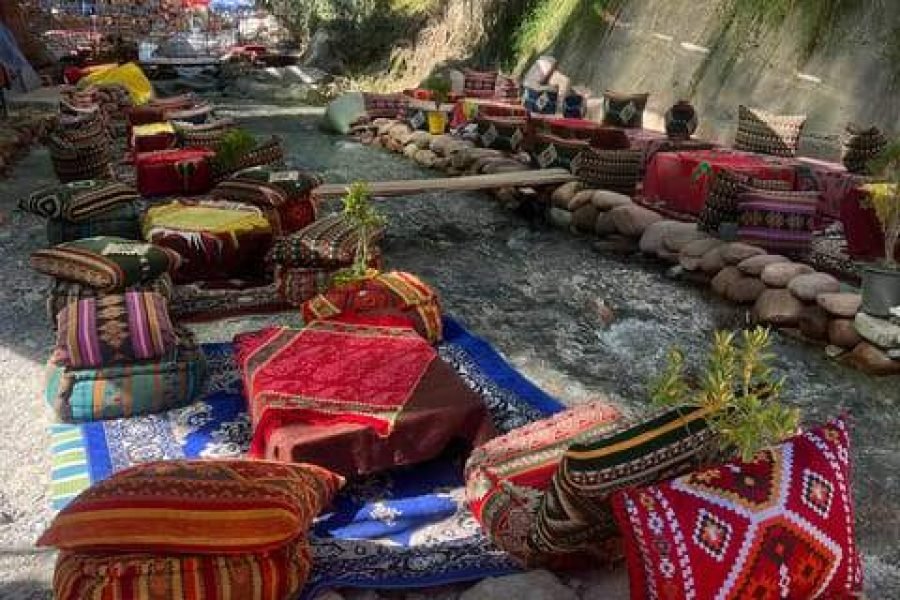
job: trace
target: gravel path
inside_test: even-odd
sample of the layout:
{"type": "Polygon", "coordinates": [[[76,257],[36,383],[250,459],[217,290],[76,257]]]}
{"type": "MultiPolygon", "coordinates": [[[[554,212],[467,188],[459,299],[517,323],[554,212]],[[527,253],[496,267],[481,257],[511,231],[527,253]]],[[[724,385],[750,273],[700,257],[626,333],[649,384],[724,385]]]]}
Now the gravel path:
{"type": "MultiPolygon", "coordinates": [[[[385,248],[388,267],[415,271],[440,288],[447,309],[502,350],[512,363],[543,387],[571,405],[609,392],[632,410],[643,405],[642,389],[670,344],[678,344],[693,358],[699,358],[713,329],[741,325],[746,316],[692,286],[668,280],[658,265],[596,254],[588,240],[533,225],[504,211],[482,194],[431,194],[385,202],[390,228],[385,248]],[[598,307],[600,302],[612,309],[616,319],[607,326],[598,307]]],[[[26,267],[27,254],[45,243],[43,224],[38,219],[13,210],[18,197],[52,180],[47,154],[41,148],[19,164],[13,177],[0,183],[0,210],[9,218],[0,228],[2,288],[0,306],[0,399],[5,413],[0,429],[0,598],[48,598],[53,556],[29,547],[49,520],[49,464],[47,427],[52,420],[42,401],[43,368],[52,340],[43,305],[45,281],[26,267]]],[[[778,368],[788,377],[786,396],[804,409],[807,421],[818,421],[849,407],[856,423],[854,456],[859,539],[865,555],[867,589],[873,598],[900,598],[900,460],[898,391],[892,382],[874,380],[828,362],[821,350],[778,337],[778,368]]],[[[398,157],[318,132],[314,118],[281,115],[247,120],[246,126],[257,134],[279,133],[287,138],[290,162],[323,170],[329,181],[423,177],[428,173],[398,157]]],[[[566,580],[580,597],[619,597],[594,576],[566,580]],[[608,590],[599,596],[588,588],[608,590]]],[[[228,339],[233,331],[256,326],[243,320],[200,328],[204,339],[228,339]]],[[[405,597],[457,597],[460,587],[434,594],[418,592],[405,597]]],[[[356,593],[347,596],[371,599],[377,595],[356,593]]]]}

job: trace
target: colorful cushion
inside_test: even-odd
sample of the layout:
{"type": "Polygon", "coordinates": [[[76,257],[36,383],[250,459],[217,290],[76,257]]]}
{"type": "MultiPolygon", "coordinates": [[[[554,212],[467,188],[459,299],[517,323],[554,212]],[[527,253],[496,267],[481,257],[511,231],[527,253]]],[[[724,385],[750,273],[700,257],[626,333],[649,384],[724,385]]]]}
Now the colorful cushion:
{"type": "Polygon", "coordinates": [[[317,295],[326,292],[331,285],[334,277],[338,270],[333,268],[321,268],[289,267],[281,265],[275,265],[274,274],[274,279],[279,296],[286,302],[295,306],[300,306],[317,295]]]}
{"type": "Polygon", "coordinates": [[[525,83],[523,91],[523,103],[528,112],[540,114],[556,114],[559,100],[559,88],[555,85],[538,85],[525,83]]]}
{"type": "Polygon", "coordinates": [[[643,115],[650,93],[625,94],[607,90],[603,95],[603,124],[626,128],[641,128],[643,124],[643,115]]]}
{"type": "Polygon", "coordinates": [[[66,243],[32,253],[29,262],[30,266],[39,272],[57,278],[81,283],[106,292],[122,291],[126,288],[151,281],[164,274],[173,274],[182,262],[178,254],[168,249],[141,242],[113,237],[94,237],[66,243]]]}
{"type": "Polygon", "coordinates": [[[64,366],[56,355],[51,356],[48,366],[45,398],[62,422],[86,422],[157,413],[188,404],[202,391],[207,374],[205,361],[192,335],[187,330],[177,330],[178,342],[175,350],[161,360],[122,365],[106,366],[100,368],[75,369],[64,366]]]}
{"type": "MultiPolygon", "coordinates": [[[[96,298],[107,295],[91,287],[75,282],[56,279],[49,285],[46,307],[48,317],[53,327],[57,327],[57,315],[68,303],[87,298],[96,298]]],[[[149,291],[161,295],[167,302],[173,298],[173,285],[171,277],[166,273],[146,284],[140,284],[124,291],[149,291]]]]}
{"type": "Polygon", "coordinates": [[[136,185],[142,196],[158,196],[180,194],[198,194],[207,192],[212,186],[212,170],[211,161],[215,152],[205,148],[186,148],[140,153],[135,156],[136,185]]]}
{"type": "MultiPolygon", "coordinates": [[[[359,232],[355,226],[341,214],[334,214],[319,220],[300,231],[276,240],[269,255],[270,261],[284,266],[301,267],[338,268],[348,266],[353,262],[359,241],[359,232]]],[[[374,250],[384,235],[384,228],[370,230],[368,237],[369,248],[374,250]]]]}
{"type": "Polygon", "coordinates": [[[44,218],[61,218],[70,221],[83,221],[124,205],[134,203],[140,199],[135,188],[112,180],[83,180],[40,189],[19,202],[19,208],[23,210],[44,218]]]}
{"type": "Polygon", "coordinates": [[[215,149],[219,144],[227,133],[235,129],[236,125],[235,121],[231,119],[217,119],[206,123],[197,125],[187,122],[181,122],[177,121],[173,123],[180,143],[184,148],[193,148],[197,147],[204,148],[215,149]]]}
{"type": "Polygon", "coordinates": [[[842,162],[849,173],[865,174],[869,172],[868,163],[884,150],[887,145],[887,140],[883,133],[875,126],[865,129],[849,123],[846,130],[842,145],[842,162]]]}
{"type": "Polygon", "coordinates": [[[534,135],[531,152],[533,161],[537,167],[542,169],[551,168],[558,168],[573,169],[573,164],[578,165],[578,158],[590,151],[589,141],[572,138],[564,138],[549,134],[538,134],[534,135]]]}
{"type": "Polygon", "coordinates": [[[572,443],[592,440],[608,434],[614,427],[620,415],[618,411],[605,402],[592,402],[566,411],[518,429],[476,448],[468,459],[465,470],[467,500],[475,517],[495,544],[528,565],[543,563],[552,557],[535,550],[528,542],[533,532],[542,495],[547,490],[565,452],[572,443]]]}
{"type": "Polygon", "coordinates": [[[217,161],[213,161],[213,177],[216,181],[220,181],[229,176],[240,171],[256,167],[271,165],[281,165],[284,161],[284,147],[281,138],[273,135],[270,139],[258,145],[251,151],[240,158],[235,165],[225,167],[217,161]]]}
{"type": "Polygon", "coordinates": [[[186,122],[194,124],[201,124],[205,123],[211,118],[213,108],[211,104],[204,102],[187,108],[167,110],[165,112],[165,116],[167,120],[186,122]]]}
{"type": "Polygon", "coordinates": [[[794,157],[798,151],[800,135],[807,119],[806,115],[797,115],[793,116],[779,115],[741,105],[739,105],[738,129],[733,147],[738,150],[785,157],[794,157]]]}
{"type": "Polygon", "coordinates": [[[502,101],[514,102],[518,102],[521,97],[520,87],[514,78],[498,74],[495,85],[495,96],[502,101]]]}
{"type": "Polygon", "coordinates": [[[572,166],[573,173],[589,186],[613,191],[630,196],[635,196],[637,186],[642,177],[643,151],[639,149],[617,150],[605,150],[592,148],[587,152],[581,154],[572,166]]]}
{"type": "Polygon", "coordinates": [[[72,241],[101,236],[116,237],[131,240],[142,240],[140,222],[142,211],[139,202],[133,202],[116,206],[108,211],[85,220],[79,221],[72,221],[60,218],[48,218],[46,226],[47,237],[49,245],[56,245],[72,241]]]}
{"type": "Polygon", "coordinates": [[[563,108],[562,112],[564,118],[577,119],[583,119],[587,111],[587,100],[590,92],[571,89],[566,95],[563,101],[563,108]]]}
{"type": "Polygon", "coordinates": [[[47,143],[54,171],[58,179],[62,182],[68,182],[93,179],[107,179],[112,177],[111,154],[109,146],[109,140],[104,133],[76,139],[68,139],[57,133],[49,135],[47,143]]]}
{"type": "Polygon", "coordinates": [[[738,221],[738,197],[741,192],[749,188],[777,191],[791,191],[791,183],[783,180],[775,179],[765,179],[729,169],[721,169],[715,172],[714,179],[705,203],[698,217],[698,229],[705,232],[718,233],[721,223],[733,223],[738,221]]]}
{"type": "Polygon", "coordinates": [[[573,444],[566,452],[542,501],[531,542],[536,551],[551,553],[584,551],[603,552],[610,539],[618,537],[609,500],[615,490],[662,481],[705,465],[715,464],[722,455],[718,438],[709,428],[705,418],[709,410],[686,407],[661,411],[642,419],[624,421],[603,438],[587,443],[573,444]]]}
{"type": "Polygon", "coordinates": [[[464,95],[468,97],[490,98],[495,96],[495,92],[497,80],[499,73],[495,71],[478,71],[467,69],[464,72],[464,95]]]}
{"type": "Polygon", "coordinates": [[[478,117],[475,122],[477,126],[478,140],[483,147],[506,151],[517,152],[524,142],[527,125],[526,119],[518,118],[492,117],[478,117]]]}
{"type": "Polygon", "coordinates": [[[380,94],[364,92],[363,97],[367,116],[372,119],[381,118],[386,118],[395,119],[404,114],[409,101],[408,97],[401,93],[391,94],[380,94]]]}
{"type": "Polygon", "coordinates": [[[131,291],[123,294],[111,294],[93,298],[84,298],[71,303],[60,311],[57,318],[58,328],[56,355],[61,365],[76,368],[94,367],[163,358],[175,348],[176,338],[173,325],[169,317],[167,300],[156,293],[131,291]]]}
{"type": "Polygon", "coordinates": [[[65,550],[90,551],[220,554],[273,550],[304,534],[321,511],[329,505],[334,495],[344,483],[342,478],[321,467],[235,459],[231,460],[177,460],[146,463],[119,472],[85,490],[60,512],[37,542],[37,546],[50,546],[65,550]]]}
{"type": "Polygon", "coordinates": [[[131,131],[130,141],[133,148],[136,152],[148,152],[164,150],[175,147],[177,140],[176,132],[174,127],[171,122],[161,122],[142,125],[134,126],[131,131]]]}
{"type": "Polygon", "coordinates": [[[715,468],[695,472],[658,485],[622,490],[613,497],[614,516],[625,538],[632,598],[794,598],[799,599],[856,597],[862,585],[862,572],[855,540],[849,440],[845,419],[840,418],[759,453],[753,462],[734,461],[715,468]]]}
{"type": "Polygon", "coordinates": [[[197,555],[185,554],[89,553],[61,552],[57,560],[53,586],[56,600],[83,600],[87,598],[115,598],[119,600],[145,600],[149,598],[171,600],[221,600],[225,598],[265,600],[281,600],[294,597],[305,584],[311,569],[311,553],[305,536],[301,536],[273,551],[230,555],[212,554],[197,555]],[[152,597],[146,594],[152,589],[152,597]]]}
{"type": "Polygon", "coordinates": [[[432,288],[417,277],[409,273],[396,271],[380,274],[367,279],[334,287],[304,303],[302,309],[303,318],[307,322],[315,320],[367,316],[371,317],[392,316],[405,318],[428,342],[437,343],[442,339],[442,312],[438,295],[432,288]]]}
{"type": "Polygon", "coordinates": [[[820,201],[820,194],[814,191],[810,192],[752,190],[740,193],[738,197],[738,238],[742,241],[756,245],[771,253],[792,256],[806,255],[810,248],[817,211],[820,201]]]}

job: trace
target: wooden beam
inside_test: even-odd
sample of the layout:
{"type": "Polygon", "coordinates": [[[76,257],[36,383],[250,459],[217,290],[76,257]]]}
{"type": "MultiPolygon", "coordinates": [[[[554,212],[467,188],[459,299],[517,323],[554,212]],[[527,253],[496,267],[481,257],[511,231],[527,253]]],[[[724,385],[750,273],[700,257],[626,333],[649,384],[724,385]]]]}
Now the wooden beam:
{"type": "MultiPolygon", "coordinates": [[[[448,192],[485,190],[506,187],[532,187],[550,185],[558,185],[578,179],[565,169],[546,169],[519,171],[493,174],[430,179],[368,182],[371,194],[375,197],[400,196],[442,191],[448,192]]],[[[343,196],[347,191],[350,184],[325,184],[315,189],[315,195],[322,198],[343,196]]]]}

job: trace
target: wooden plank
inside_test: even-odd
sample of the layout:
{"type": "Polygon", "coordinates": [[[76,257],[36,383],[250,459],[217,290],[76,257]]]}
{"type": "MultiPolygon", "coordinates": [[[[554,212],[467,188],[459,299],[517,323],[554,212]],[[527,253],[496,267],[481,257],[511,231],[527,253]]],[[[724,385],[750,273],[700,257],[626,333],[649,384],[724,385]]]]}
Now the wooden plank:
{"type": "MultiPolygon", "coordinates": [[[[385,181],[368,182],[371,194],[376,197],[399,196],[442,191],[468,191],[483,190],[507,187],[531,187],[547,185],[558,185],[578,179],[565,169],[547,169],[545,170],[533,170],[481,175],[415,180],[385,181]]],[[[315,189],[315,194],[320,197],[335,197],[342,196],[347,192],[348,184],[325,184],[315,189]]]]}

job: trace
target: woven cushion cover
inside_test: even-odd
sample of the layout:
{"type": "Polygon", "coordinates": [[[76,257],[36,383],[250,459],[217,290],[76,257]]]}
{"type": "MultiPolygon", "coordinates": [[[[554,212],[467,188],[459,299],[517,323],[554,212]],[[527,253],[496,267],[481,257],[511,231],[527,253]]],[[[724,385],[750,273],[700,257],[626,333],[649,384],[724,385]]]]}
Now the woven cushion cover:
{"type": "Polygon", "coordinates": [[[291,305],[300,306],[317,295],[326,292],[331,285],[338,269],[327,268],[288,267],[281,265],[275,265],[274,272],[274,279],[279,296],[291,305]]]}
{"type": "Polygon", "coordinates": [[[536,551],[528,541],[533,532],[542,495],[546,491],[565,452],[573,442],[592,440],[611,431],[619,417],[619,412],[605,402],[595,402],[573,408],[554,416],[515,430],[475,449],[467,462],[465,471],[467,500],[475,517],[495,544],[527,564],[543,563],[553,557],[536,551]]]}
{"type": "Polygon", "coordinates": [[[478,140],[483,147],[506,151],[517,152],[525,140],[527,125],[526,119],[520,118],[488,117],[478,117],[475,121],[477,125],[478,140]]]}
{"type": "MultiPolygon", "coordinates": [[[[108,295],[95,289],[76,282],[54,279],[50,284],[47,291],[46,309],[49,320],[53,327],[57,327],[57,315],[68,303],[87,298],[93,298],[108,295]]],[[[158,278],[147,283],[135,286],[124,291],[150,291],[158,294],[169,302],[173,296],[173,286],[171,278],[168,274],[164,274],[158,278]]]]}
{"type": "Polygon", "coordinates": [[[640,149],[614,150],[591,149],[579,156],[572,166],[572,172],[589,186],[617,192],[630,196],[635,195],[637,186],[641,179],[641,169],[643,162],[643,153],[640,149]]]}
{"type": "Polygon", "coordinates": [[[86,422],[156,413],[188,404],[202,391],[207,374],[206,363],[191,334],[179,329],[176,349],[161,360],[97,368],[75,369],[63,366],[55,355],[51,357],[47,370],[46,400],[62,422],[86,422]]]}
{"type": "MultiPolygon", "coordinates": [[[[285,266],[299,267],[338,268],[348,266],[353,262],[359,241],[359,231],[341,214],[335,214],[320,219],[302,230],[290,235],[277,239],[273,245],[269,258],[272,262],[285,266]]],[[[384,236],[384,228],[377,228],[368,233],[369,247],[372,251],[384,236]]]]}
{"type": "Polygon", "coordinates": [[[734,462],[686,475],[662,484],[620,491],[612,498],[616,520],[625,538],[632,599],[659,598],[719,598],[730,599],[759,598],[852,598],[861,590],[862,572],[855,540],[849,441],[845,420],[840,418],[759,453],[752,462],[734,462]]]}
{"type": "Polygon", "coordinates": [[[282,600],[295,597],[305,583],[311,570],[312,555],[305,536],[301,536],[272,551],[225,555],[209,554],[83,553],[64,551],[58,557],[53,583],[56,600],[83,600],[87,598],[114,598],[118,600],[223,600],[227,599],[282,600]]]}
{"type": "Polygon", "coordinates": [[[467,69],[464,72],[464,94],[466,97],[483,98],[490,98],[495,96],[495,90],[499,73],[495,71],[478,71],[467,69]]]}
{"type": "Polygon", "coordinates": [[[85,490],[59,513],[37,542],[38,546],[51,546],[68,550],[100,550],[222,554],[275,549],[304,533],[342,485],[343,479],[325,469],[312,465],[293,465],[262,461],[230,460],[175,460],[146,463],[119,472],[85,490]]]}
{"type": "Polygon", "coordinates": [[[557,111],[559,99],[559,88],[555,85],[538,85],[525,83],[523,90],[523,103],[526,109],[530,113],[554,115],[557,111]]]}
{"type": "Polygon", "coordinates": [[[410,98],[401,93],[391,94],[380,94],[364,92],[363,96],[365,108],[368,117],[372,119],[381,118],[388,118],[395,119],[405,114],[407,106],[410,98]]]}
{"type": "Polygon", "coordinates": [[[734,149],[739,150],[785,157],[794,157],[797,153],[801,133],[806,121],[806,115],[779,115],[741,105],[739,109],[738,126],[734,144],[734,149]]]}
{"type": "Polygon", "coordinates": [[[771,253],[792,256],[801,256],[807,254],[810,249],[820,196],[819,192],[805,192],[753,190],[741,193],[738,197],[738,238],[742,241],[756,245],[771,253]]]}
{"type": "Polygon", "coordinates": [[[650,93],[626,94],[606,90],[603,95],[603,124],[627,128],[641,128],[643,124],[643,115],[650,93]]]}
{"type": "Polygon", "coordinates": [[[129,140],[135,152],[149,152],[167,150],[175,147],[177,142],[176,132],[174,126],[169,122],[163,122],[137,126],[132,128],[129,140]]]}
{"type": "Polygon", "coordinates": [[[221,181],[234,174],[244,170],[263,166],[284,164],[284,146],[279,136],[273,136],[268,140],[259,144],[252,150],[239,158],[236,164],[226,167],[213,160],[213,177],[215,181],[221,181]]]}
{"type": "Polygon", "coordinates": [[[41,217],[63,219],[75,222],[85,221],[123,206],[132,204],[140,199],[136,191],[130,186],[111,180],[84,180],[41,189],[33,193],[26,199],[19,201],[19,208],[41,217]]]}
{"type": "Polygon", "coordinates": [[[207,192],[212,186],[212,173],[209,160],[216,153],[204,148],[186,148],[136,154],[135,163],[137,178],[137,187],[142,196],[154,196],[180,194],[199,194],[207,192]]]}
{"type": "Polygon", "coordinates": [[[721,169],[715,173],[714,180],[706,201],[698,217],[698,230],[717,233],[722,223],[733,223],[738,221],[738,197],[744,190],[755,190],[790,191],[793,183],[778,179],[767,179],[753,176],[747,173],[726,169],[721,169]]]}
{"type": "Polygon", "coordinates": [[[887,138],[877,127],[861,128],[852,124],[847,126],[844,138],[842,142],[842,162],[848,172],[865,174],[869,172],[868,163],[887,147],[887,138]]]}
{"type": "Polygon", "coordinates": [[[409,321],[419,334],[433,344],[442,340],[442,312],[438,295],[432,288],[417,277],[409,273],[395,271],[381,274],[363,280],[338,286],[312,298],[303,304],[302,311],[304,321],[366,316],[370,317],[389,316],[400,317],[409,321]]]}
{"type": "Polygon", "coordinates": [[[576,159],[590,150],[588,141],[571,138],[564,138],[548,134],[537,133],[534,137],[531,152],[533,162],[541,169],[554,168],[558,167],[572,170],[573,163],[577,164],[576,159]]]}
{"type": "Polygon", "coordinates": [[[127,204],[119,205],[106,212],[81,221],[74,221],[58,218],[51,218],[47,220],[46,228],[48,244],[55,245],[93,237],[104,236],[115,237],[138,241],[142,239],[140,228],[140,222],[142,211],[140,203],[135,202],[127,204]]]}
{"type": "Polygon", "coordinates": [[[173,274],[178,268],[182,260],[178,254],[168,249],[141,242],[113,237],[95,237],[66,243],[32,253],[29,262],[30,266],[41,273],[62,279],[81,283],[106,292],[122,291],[126,288],[151,281],[164,274],[173,274]]]}
{"type": "Polygon", "coordinates": [[[587,443],[573,444],[566,452],[542,502],[531,541],[538,552],[572,552],[584,550],[602,554],[609,539],[619,537],[614,521],[610,501],[613,492],[623,488],[666,480],[702,466],[716,463],[720,455],[719,440],[708,427],[705,409],[685,407],[680,409],[660,411],[642,419],[624,421],[603,438],[587,443]]]}
{"type": "Polygon", "coordinates": [[[168,313],[168,304],[165,298],[155,293],[130,291],[123,294],[113,294],[92,298],[79,299],[64,307],[57,317],[58,328],[56,355],[59,362],[65,366],[77,368],[94,367],[163,358],[175,348],[176,334],[168,313]]]}

